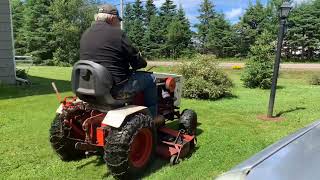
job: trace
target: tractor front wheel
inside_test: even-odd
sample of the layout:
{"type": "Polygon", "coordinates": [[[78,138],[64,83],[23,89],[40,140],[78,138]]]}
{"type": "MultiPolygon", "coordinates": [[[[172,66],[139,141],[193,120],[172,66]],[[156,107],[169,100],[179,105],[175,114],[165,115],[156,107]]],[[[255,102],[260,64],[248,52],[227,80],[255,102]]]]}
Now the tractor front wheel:
{"type": "Polygon", "coordinates": [[[137,114],[127,120],[124,125],[119,128],[112,128],[107,137],[106,136],[105,155],[105,160],[107,165],[113,176],[117,179],[129,179],[133,176],[141,175],[152,160],[155,151],[156,141],[156,131],[153,123],[151,117],[143,114],[137,114]]]}
{"type": "Polygon", "coordinates": [[[197,125],[197,114],[193,110],[187,109],[182,112],[179,122],[180,120],[180,128],[185,130],[189,135],[196,135],[197,125]]]}

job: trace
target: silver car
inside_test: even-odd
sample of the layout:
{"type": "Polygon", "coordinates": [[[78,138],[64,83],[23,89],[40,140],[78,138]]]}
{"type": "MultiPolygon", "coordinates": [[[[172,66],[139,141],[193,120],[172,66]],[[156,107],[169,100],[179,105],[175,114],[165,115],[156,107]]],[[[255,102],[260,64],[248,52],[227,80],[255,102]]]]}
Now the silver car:
{"type": "Polygon", "coordinates": [[[238,165],[229,171],[216,178],[216,180],[320,180],[320,121],[317,121],[293,134],[286,137],[263,150],[247,160],[238,165]]]}

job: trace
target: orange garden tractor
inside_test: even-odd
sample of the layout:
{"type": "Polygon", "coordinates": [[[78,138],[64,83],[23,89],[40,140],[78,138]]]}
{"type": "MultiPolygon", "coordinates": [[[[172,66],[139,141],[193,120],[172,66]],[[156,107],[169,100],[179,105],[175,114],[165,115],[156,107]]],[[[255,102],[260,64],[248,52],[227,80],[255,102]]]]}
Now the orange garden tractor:
{"type": "MultiPolygon", "coordinates": [[[[194,111],[190,110],[179,111],[179,105],[181,97],[182,77],[177,75],[165,74],[155,74],[158,93],[158,112],[163,118],[152,119],[147,107],[143,106],[144,98],[143,93],[139,93],[125,99],[115,99],[111,94],[113,83],[112,77],[109,71],[101,65],[90,61],[80,61],[73,67],[72,78],[72,89],[76,96],[74,97],[67,97],[62,100],[50,130],[50,141],[53,148],[62,159],[66,161],[79,159],[87,155],[94,154],[104,155],[104,159],[110,171],[115,178],[120,179],[130,179],[142,174],[151,161],[155,154],[170,159],[170,164],[176,164],[184,157],[191,153],[195,146],[196,138],[197,115],[194,111]],[[166,122],[169,120],[178,120],[179,127],[175,129],[167,127],[166,122]]],[[[57,95],[60,96],[54,85],[57,95]]]]}

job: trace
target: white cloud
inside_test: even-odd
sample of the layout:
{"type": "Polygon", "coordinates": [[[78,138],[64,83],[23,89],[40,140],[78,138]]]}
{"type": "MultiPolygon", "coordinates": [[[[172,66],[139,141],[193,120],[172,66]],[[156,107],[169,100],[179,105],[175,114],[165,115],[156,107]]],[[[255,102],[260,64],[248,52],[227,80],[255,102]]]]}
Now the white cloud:
{"type": "MultiPolygon", "coordinates": [[[[197,7],[201,4],[201,1],[199,0],[173,0],[174,4],[176,4],[178,7],[180,4],[184,7],[183,8],[187,10],[188,8],[192,8],[197,7]]],[[[158,7],[159,7],[166,1],[164,0],[154,0],[154,4],[158,7]]]]}
{"type": "Polygon", "coordinates": [[[229,20],[234,19],[240,17],[243,13],[244,10],[241,8],[234,8],[230,11],[227,11],[225,14],[227,19],[231,19],[229,20]]]}
{"type": "Polygon", "coordinates": [[[293,0],[294,5],[295,4],[298,4],[299,6],[299,4],[312,1],[313,0],[293,0]]]}
{"type": "Polygon", "coordinates": [[[154,3],[157,7],[159,7],[166,1],[164,0],[155,0],[154,3]]]}

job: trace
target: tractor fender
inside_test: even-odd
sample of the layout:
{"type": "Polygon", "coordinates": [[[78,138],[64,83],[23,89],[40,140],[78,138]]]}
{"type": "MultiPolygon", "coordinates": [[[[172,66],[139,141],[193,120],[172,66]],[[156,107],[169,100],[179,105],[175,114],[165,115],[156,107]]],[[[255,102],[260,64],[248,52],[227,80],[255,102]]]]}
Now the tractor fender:
{"type": "Polygon", "coordinates": [[[144,113],[145,114],[149,114],[148,108],[144,106],[129,105],[124,107],[108,111],[108,112],[103,121],[102,120],[102,124],[110,126],[115,128],[119,128],[128,116],[129,116],[138,112],[144,113]]]}

